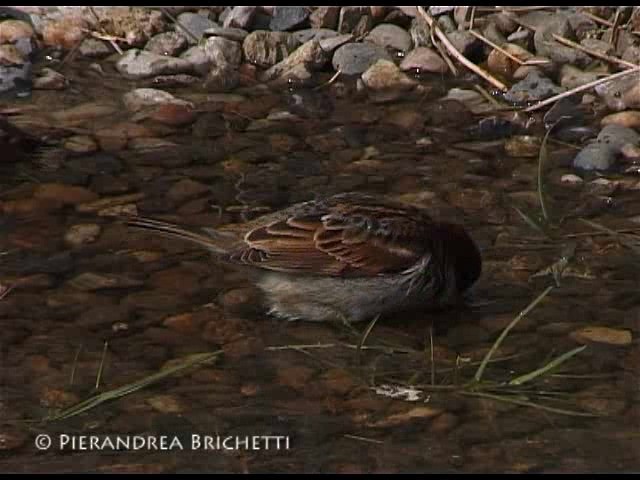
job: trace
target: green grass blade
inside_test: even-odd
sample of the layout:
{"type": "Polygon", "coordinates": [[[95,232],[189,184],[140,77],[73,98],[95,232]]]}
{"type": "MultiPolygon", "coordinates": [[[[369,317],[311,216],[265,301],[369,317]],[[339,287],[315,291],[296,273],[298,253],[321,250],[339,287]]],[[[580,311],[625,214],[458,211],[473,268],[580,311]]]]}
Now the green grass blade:
{"type": "Polygon", "coordinates": [[[567,352],[559,356],[542,367],[526,374],[517,377],[511,380],[508,384],[511,385],[521,385],[546,374],[582,351],[587,347],[587,345],[583,345],[567,352]]]}

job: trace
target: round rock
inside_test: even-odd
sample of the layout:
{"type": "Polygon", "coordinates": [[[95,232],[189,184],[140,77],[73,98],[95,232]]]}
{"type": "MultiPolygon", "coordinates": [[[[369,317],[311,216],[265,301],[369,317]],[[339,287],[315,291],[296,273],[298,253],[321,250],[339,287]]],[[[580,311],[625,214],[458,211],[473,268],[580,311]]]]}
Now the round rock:
{"type": "Polygon", "coordinates": [[[364,72],[377,61],[382,59],[392,61],[391,55],[384,48],[369,42],[363,43],[354,43],[346,44],[336,50],[333,57],[332,63],[335,70],[339,70],[346,75],[356,75],[364,72]]]}
{"type": "Polygon", "coordinates": [[[367,35],[366,40],[383,47],[392,48],[401,51],[407,51],[411,49],[412,41],[410,34],[402,28],[396,25],[387,23],[378,25],[367,35]]]}

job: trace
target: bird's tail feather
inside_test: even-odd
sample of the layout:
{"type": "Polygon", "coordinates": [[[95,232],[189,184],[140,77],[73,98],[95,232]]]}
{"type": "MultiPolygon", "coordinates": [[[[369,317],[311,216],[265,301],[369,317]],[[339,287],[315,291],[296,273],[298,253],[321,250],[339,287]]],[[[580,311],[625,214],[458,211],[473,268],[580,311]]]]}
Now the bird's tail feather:
{"type": "Polygon", "coordinates": [[[206,229],[206,235],[185,228],[171,223],[161,221],[143,217],[130,217],[125,221],[128,226],[150,232],[167,237],[185,240],[199,245],[217,254],[222,255],[228,253],[230,245],[233,241],[233,237],[227,234],[219,232],[213,229],[206,229]]]}

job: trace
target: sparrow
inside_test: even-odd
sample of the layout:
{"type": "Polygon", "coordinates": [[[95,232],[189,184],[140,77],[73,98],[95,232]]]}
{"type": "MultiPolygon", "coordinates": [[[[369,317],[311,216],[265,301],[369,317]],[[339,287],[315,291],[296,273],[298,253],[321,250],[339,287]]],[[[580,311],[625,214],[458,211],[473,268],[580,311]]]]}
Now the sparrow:
{"type": "Polygon", "coordinates": [[[289,320],[329,321],[334,320],[360,321],[391,313],[422,308],[440,308],[455,305],[480,276],[482,263],[480,249],[461,225],[434,221],[425,209],[374,196],[357,193],[343,193],[323,199],[300,203],[239,225],[196,231],[172,224],[142,217],[130,217],[126,222],[131,227],[192,242],[206,248],[221,261],[249,268],[256,284],[264,293],[270,314],[289,320]]]}

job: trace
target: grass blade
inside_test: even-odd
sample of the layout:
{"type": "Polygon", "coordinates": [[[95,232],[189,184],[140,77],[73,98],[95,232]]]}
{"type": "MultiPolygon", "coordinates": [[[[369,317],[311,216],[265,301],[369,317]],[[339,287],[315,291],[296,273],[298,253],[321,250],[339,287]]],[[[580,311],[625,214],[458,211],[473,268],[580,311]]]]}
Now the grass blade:
{"type": "Polygon", "coordinates": [[[583,345],[567,352],[559,356],[542,367],[526,374],[518,376],[510,381],[507,385],[521,385],[546,374],[582,351],[587,347],[587,345],[583,345]]]}
{"type": "Polygon", "coordinates": [[[501,333],[483,359],[475,374],[474,378],[475,382],[480,382],[484,372],[491,358],[502,342],[507,336],[511,329],[516,326],[519,321],[523,318],[545,298],[554,287],[555,286],[549,286],[521,312],[519,313],[501,333]]]}

